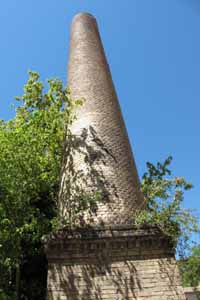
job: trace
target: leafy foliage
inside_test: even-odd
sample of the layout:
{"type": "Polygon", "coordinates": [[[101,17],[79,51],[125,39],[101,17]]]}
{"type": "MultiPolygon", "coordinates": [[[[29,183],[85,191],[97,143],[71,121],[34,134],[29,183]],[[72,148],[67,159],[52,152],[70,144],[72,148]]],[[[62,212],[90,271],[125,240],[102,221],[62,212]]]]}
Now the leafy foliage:
{"type": "Polygon", "coordinates": [[[179,263],[179,265],[181,272],[184,286],[191,286],[195,287],[199,285],[200,285],[200,245],[197,245],[191,248],[190,256],[185,260],[181,260],[179,263]]]}
{"type": "MultiPolygon", "coordinates": [[[[0,120],[0,274],[1,278],[0,285],[0,295],[6,295],[3,299],[17,299],[20,290],[21,298],[19,299],[27,299],[26,292],[23,297],[23,277],[20,273],[21,269],[26,268],[27,261],[34,260],[38,256],[42,256],[41,237],[52,230],[52,221],[56,216],[57,212],[56,208],[57,204],[56,201],[58,193],[60,171],[64,134],[69,134],[68,126],[70,125],[73,119],[73,109],[77,102],[72,102],[68,88],[64,88],[61,81],[57,79],[48,80],[48,89],[45,93],[43,84],[39,80],[39,75],[35,72],[30,72],[28,81],[24,88],[24,92],[23,96],[17,98],[20,104],[16,110],[16,116],[12,119],[8,121],[0,120]]],[[[41,292],[31,299],[43,296],[41,290],[37,289],[41,292]]],[[[34,283],[39,285],[41,278],[34,283]]],[[[46,261],[43,258],[44,270],[46,261]]]]}
{"type": "Polygon", "coordinates": [[[148,162],[147,165],[147,172],[144,174],[142,182],[142,190],[147,202],[147,209],[141,212],[139,212],[135,220],[136,224],[142,224],[146,223],[151,224],[157,224],[164,233],[172,238],[177,246],[178,254],[183,257],[186,253],[186,249],[188,249],[191,233],[199,231],[198,221],[192,211],[183,208],[182,204],[184,196],[184,192],[192,188],[192,184],[187,182],[183,177],[172,177],[171,172],[168,168],[173,157],[168,157],[163,164],[158,162],[156,166],[148,162]]]}

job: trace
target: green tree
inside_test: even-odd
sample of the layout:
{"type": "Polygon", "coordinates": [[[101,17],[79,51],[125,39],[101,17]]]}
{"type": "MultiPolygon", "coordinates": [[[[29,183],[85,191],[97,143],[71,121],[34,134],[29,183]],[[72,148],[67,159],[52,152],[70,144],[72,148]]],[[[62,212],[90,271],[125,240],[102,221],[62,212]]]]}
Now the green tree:
{"type": "Polygon", "coordinates": [[[180,260],[179,265],[181,272],[184,286],[191,286],[195,287],[199,285],[200,285],[200,245],[196,245],[191,248],[190,254],[188,258],[184,260],[180,260]]]}
{"type": "MultiPolygon", "coordinates": [[[[35,72],[30,72],[28,81],[24,88],[24,92],[23,96],[17,98],[19,105],[16,110],[16,114],[14,118],[8,121],[0,120],[0,279],[0,297],[7,299],[20,299],[27,299],[28,288],[24,288],[28,281],[23,282],[23,269],[31,261],[35,261],[39,258],[45,270],[45,261],[42,250],[41,243],[41,237],[52,230],[52,222],[57,218],[57,200],[64,135],[70,134],[68,127],[71,123],[73,119],[73,108],[81,102],[79,101],[72,102],[68,88],[63,87],[62,82],[57,79],[48,80],[48,88],[45,92],[44,85],[39,80],[39,75],[35,72]]],[[[37,299],[42,298],[45,291],[39,288],[40,282],[46,280],[38,275],[35,282],[35,292],[33,283],[29,282],[32,294],[35,295],[32,299],[37,299]]]]}
{"type": "Polygon", "coordinates": [[[169,168],[172,158],[170,155],[163,163],[158,162],[155,166],[151,163],[147,162],[147,171],[143,176],[141,187],[146,200],[146,210],[138,212],[135,221],[137,225],[145,224],[144,223],[157,225],[161,230],[165,234],[172,238],[177,249],[177,252],[180,257],[185,257],[186,254],[191,242],[191,234],[195,232],[199,232],[199,223],[192,210],[188,210],[183,207],[184,192],[192,188],[192,184],[187,182],[183,177],[173,177],[169,168]]]}

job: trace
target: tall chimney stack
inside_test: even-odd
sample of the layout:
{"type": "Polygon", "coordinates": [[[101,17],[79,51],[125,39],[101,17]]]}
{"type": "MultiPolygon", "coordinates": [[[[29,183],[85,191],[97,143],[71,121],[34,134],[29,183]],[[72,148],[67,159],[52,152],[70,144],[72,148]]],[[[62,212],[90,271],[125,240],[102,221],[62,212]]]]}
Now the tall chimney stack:
{"type": "MultiPolygon", "coordinates": [[[[90,14],[78,14],[74,19],[72,24],[68,76],[68,84],[71,89],[73,99],[85,97],[85,103],[75,112],[77,117],[71,128],[78,149],[72,153],[72,160],[74,164],[73,180],[74,173],[83,174],[83,182],[78,182],[77,188],[83,186],[86,192],[101,188],[105,193],[103,202],[99,203],[97,213],[91,226],[65,226],[57,232],[49,235],[44,241],[45,250],[48,261],[47,300],[94,300],[105,299],[120,300],[131,299],[139,300],[143,299],[154,300],[186,300],[180,280],[180,276],[174,255],[174,245],[169,237],[163,234],[157,226],[149,225],[138,228],[131,224],[136,210],[141,208],[144,204],[136,168],[130,147],[128,138],[119,105],[106,59],[95,19],[90,14]],[[94,226],[103,224],[107,226],[94,226]]],[[[67,192],[67,183],[70,177],[68,164],[64,162],[60,196],[62,208],[67,217],[70,212],[70,196],[67,192]]],[[[66,162],[70,155],[66,152],[66,162]]],[[[87,218],[87,213],[82,217],[87,218]]]]}
{"type": "MultiPolygon", "coordinates": [[[[115,224],[128,224],[132,222],[135,210],[138,210],[144,203],[143,197],[140,191],[140,185],[134,159],[131,150],[127,133],[117,97],[99,33],[97,23],[94,17],[87,13],[81,13],[76,15],[72,22],[68,71],[68,85],[72,93],[72,99],[85,98],[83,105],[76,112],[76,119],[73,124],[71,130],[76,137],[82,137],[86,144],[88,159],[87,164],[84,158],[79,152],[74,158],[75,170],[84,172],[87,178],[88,163],[92,166],[93,174],[96,179],[96,183],[88,177],[86,189],[97,190],[99,182],[105,193],[103,202],[98,204],[97,216],[95,218],[95,223],[108,225],[115,224]]],[[[63,205],[65,205],[65,199],[63,199],[63,205]]],[[[63,176],[63,185],[65,180],[63,176]]]]}

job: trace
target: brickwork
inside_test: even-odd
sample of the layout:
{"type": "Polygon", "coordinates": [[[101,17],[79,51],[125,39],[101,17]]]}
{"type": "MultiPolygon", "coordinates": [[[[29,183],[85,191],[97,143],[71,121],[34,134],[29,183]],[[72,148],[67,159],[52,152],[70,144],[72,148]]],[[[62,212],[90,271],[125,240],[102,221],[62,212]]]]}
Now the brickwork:
{"type": "MultiPolygon", "coordinates": [[[[95,19],[90,14],[79,14],[74,18],[71,32],[68,83],[72,91],[73,98],[85,97],[85,101],[82,107],[76,111],[77,118],[71,129],[78,147],[72,154],[74,173],[82,172],[87,181],[77,182],[87,190],[95,191],[103,187],[105,201],[98,205],[97,215],[90,227],[71,231],[64,229],[55,235],[47,236],[44,244],[48,262],[48,300],[186,300],[180,282],[180,277],[174,257],[174,248],[169,239],[159,232],[157,228],[149,227],[138,229],[131,226],[135,211],[145,205],[140,189],[140,185],[135,164],[130,147],[128,138],[110,73],[106,60],[95,19]]],[[[61,211],[66,215],[70,205],[67,190],[67,181],[70,176],[67,160],[69,156],[66,149],[63,166],[60,194],[61,211]]]]}
{"type": "Polygon", "coordinates": [[[180,282],[180,277],[170,242],[157,232],[146,230],[137,230],[133,228],[124,229],[122,230],[95,231],[90,237],[90,232],[86,232],[75,237],[69,235],[67,240],[65,231],[64,237],[58,237],[49,245],[47,254],[49,262],[48,283],[48,299],[51,300],[108,300],[173,300],[186,300],[180,282]]]}
{"type": "MultiPolygon", "coordinates": [[[[95,223],[114,224],[127,224],[132,222],[134,211],[144,205],[144,200],[140,190],[140,185],[136,168],[118,101],[107,62],[105,56],[104,51],[99,34],[96,21],[94,17],[88,14],[78,14],[73,21],[71,31],[70,49],[68,73],[68,84],[72,92],[73,99],[85,97],[85,102],[76,112],[77,119],[73,124],[71,129],[73,134],[82,141],[76,154],[73,155],[74,163],[74,167],[77,172],[83,172],[87,180],[86,189],[90,188],[92,192],[94,189],[103,188],[105,192],[104,201],[99,206],[95,223]],[[87,155],[87,162],[84,155],[87,155]],[[102,187],[98,186],[99,181],[102,187]],[[93,182],[96,177],[96,183],[93,182]]],[[[65,208],[67,199],[67,194],[65,195],[65,180],[69,175],[69,169],[67,165],[62,176],[62,185],[60,197],[65,208]]]]}

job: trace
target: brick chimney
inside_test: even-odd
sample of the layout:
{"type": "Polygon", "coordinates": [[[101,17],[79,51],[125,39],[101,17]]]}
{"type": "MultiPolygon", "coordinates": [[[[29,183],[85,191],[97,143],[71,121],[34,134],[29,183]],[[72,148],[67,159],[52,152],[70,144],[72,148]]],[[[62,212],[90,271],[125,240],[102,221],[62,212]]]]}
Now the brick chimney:
{"type": "MultiPolygon", "coordinates": [[[[77,172],[82,172],[87,180],[85,189],[90,192],[100,189],[102,192],[103,202],[99,203],[96,217],[94,219],[96,224],[128,224],[132,223],[135,210],[140,209],[144,204],[144,200],[140,190],[140,185],[136,168],[123,118],[118,100],[113,83],[108,63],[107,62],[98,29],[97,23],[94,17],[87,13],[79,13],[73,20],[71,30],[70,50],[68,70],[68,85],[71,90],[73,98],[85,98],[84,103],[76,112],[76,119],[72,126],[71,130],[75,137],[80,140],[79,146],[82,151],[78,151],[74,155],[74,167],[77,172]]],[[[65,178],[69,176],[67,166],[63,174],[61,192],[61,196],[64,210],[66,214],[65,206],[67,202],[68,196],[65,192],[65,178]]]]}
{"type": "MultiPolygon", "coordinates": [[[[93,16],[84,13],[76,15],[72,24],[68,76],[68,82],[74,99],[84,97],[86,102],[76,111],[77,118],[71,127],[78,149],[72,153],[72,159],[74,166],[74,172],[83,174],[84,180],[77,183],[85,189],[92,192],[101,188],[104,192],[104,201],[98,207],[97,213],[92,226],[73,228],[65,227],[56,233],[52,233],[43,240],[48,263],[47,294],[47,300],[147,300],[186,300],[181,284],[179,271],[174,256],[174,245],[169,237],[165,236],[156,226],[148,226],[137,228],[131,225],[135,211],[144,205],[136,168],[111,76],[98,31],[97,24],[93,16]]],[[[70,177],[68,166],[69,155],[67,155],[63,165],[61,189],[60,193],[61,209],[66,217],[70,206],[70,198],[67,192],[67,181],[70,177]]]]}

